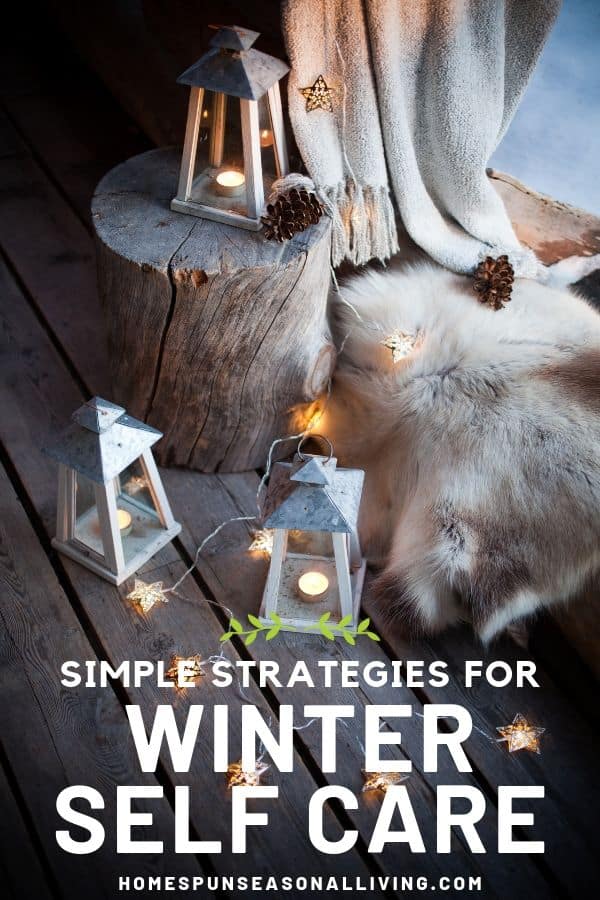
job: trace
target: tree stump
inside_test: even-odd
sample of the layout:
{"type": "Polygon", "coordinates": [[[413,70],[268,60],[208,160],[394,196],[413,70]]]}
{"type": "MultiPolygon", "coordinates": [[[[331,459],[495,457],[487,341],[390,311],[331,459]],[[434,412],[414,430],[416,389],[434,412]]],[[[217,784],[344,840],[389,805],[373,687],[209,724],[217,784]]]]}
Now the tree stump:
{"type": "Polygon", "coordinates": [[[96,235],[99,288],[107,320],[114,401],[165,434],[157,446],[157,457],[162,465],[179,465],[210,472],[233,472],[264,466],[271,441],[298,428],[298,406],[315,400],[325,390],[335,359],[326,314],[329,281],[330,221],[324,216],[320,222],[282,245],[266,241],[262,234],[172,212],[168,206],[176,188],[181,154],[173,150],[154,150],[133,158],[109,172],[98,185],[92,207],[96,235]]]}

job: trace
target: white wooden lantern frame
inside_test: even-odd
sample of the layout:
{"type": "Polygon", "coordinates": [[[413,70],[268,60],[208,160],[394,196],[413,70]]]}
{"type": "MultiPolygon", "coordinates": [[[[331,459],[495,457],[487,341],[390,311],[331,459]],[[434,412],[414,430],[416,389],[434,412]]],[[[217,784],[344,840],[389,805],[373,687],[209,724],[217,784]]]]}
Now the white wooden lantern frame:
{"type": "Polygon", "coordinates": [[[361,554],[356,524],[364,474],[361,470],[337,469],[337,462],[330,453],[329,458],[301,453],[300,449],[293,463],[277,463],[274,467],[265,503],[265,527],[273,529],[273,548],[260,613],[261,622],[271,623],[270,615],[277,612],[285,628],[304,628],[315,624],[325,611],[330,613],[329,621],[333,624],[349,616],[350,628],[357,628],[366,563],[361,554]],[[313,532],[325,532],[331,534],[333,557],[310,553],[287,552],[290,531],[301,532],[309,536],[313,532]],[[321,572],[328,577],[329,587],[323,600],[309,603],[301,599],[297,589],[299,576],[309,571],[321,572]]]}
{"type": "Polygon", "coordinates": [[[126,415],[123,409],[96,396],[73,414],[73,422],[54,445],[44,451],[59,462],[59,471],[56,536],[51,543],[58,551],[80,563],[117,586],[128,578],[180,532],[181,526],[175,521],[150,448],[161,436],[160,432],[126,415]],[[142,473],[143,485],[151,498],[153,509],[123,490],[120,475],[137,462],[142,473]],[[77,515],[77,490],[84,482],[93,487],[94,502],[83,514],[77,515]],[[119,509],[131,516],[131,528],[122,534],[118,519],[119,509]]]}
{"type": "Polygon", "coordinates": [[[211,42],[212,49],[179,77],[178,82],[191,85],[184,145],[177,194],[170,204],[173,210],[251,230],[259,230],[265,201],[265,176],[263,172],[258,103],[265,95],[272,133],[275,177],[279,178],[288,173],[288,161],[279,84],[279,80],[290,69],[282,61],[250,48],[259,33],[237,27],[220,29],[211,42]],[[244,189],[237,198],[218,196],[214,181],[223,167],[228,97],[239,97],[244,168],[244,189]],[[214,91],[207,167],[196,176],[196,170],[206,90],[214,91]]]}

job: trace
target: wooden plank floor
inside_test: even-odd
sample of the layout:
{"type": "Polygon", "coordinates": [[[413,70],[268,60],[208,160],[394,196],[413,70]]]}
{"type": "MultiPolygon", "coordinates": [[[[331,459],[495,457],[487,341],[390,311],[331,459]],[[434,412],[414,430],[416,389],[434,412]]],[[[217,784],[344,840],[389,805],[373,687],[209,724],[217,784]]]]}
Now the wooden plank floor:
{"type": "MultiPolygon", "coordinates": [[[[284,677],[299,657],[316,670],[319,659],[387,662],[391,659],[448,660],[450,683],[446,689],[371,688],[261,689],[253,677],[246,695],[277,723],[279,704],[338,703],[353,706],[359,723],[366,703],[411,704],[418,713],[426,702],[465,704],[478,728],[465,746],[474,772],[459,777],[446,757],[438,774],[424,773],[420,720],[404,724],[402,751],[415,766],[407,787],[429,851],[435,845],[435,791],[438,784],[470,783],[484,790],[488,809],[479,830],[488,852],[472,856],[460,832],[454,835],[451,855],[413,855],[400,843],[372,856],[366,850],[381,798],[361,797],[357,811],[331,806],[326,827],[331,839],[350,826],[361,833],[356,849],[342,857],[323,857],[308,842],[307,797],[328,781],[361,790],[359,728],[341,729],[338,774],[320,771],[318,731],[312,728],[295,733],[295,774],[269,772],[268,781],[280,787],[280,801],[270,806],[270,828],[250,830],[247,855],[231,853],[230,803],[221,776],[213,776],[208,744],[199,744],[189,777],[173,771],[166,753],[156,775],[141,775],[123,708],[129,703],[140,704],[148,722],[157,703],[173,700],[169,692],[147,683],[143,687],[61,691],[57,669],[63,660],[169,659],[172,653],[214,653],[227,618],[223,605],[243,616],[258,609],[266,561],[248,552],[249,530],[244,523],[228,528],[207,549],[179,597],[141,617],[124,598],[129,586],[117,590],[51,550],[56,498],[56,470],[39,448],[92,392],[112,398],[95,277],[89,203],[95,184],[107,168],[149,145],[139,130],[86,68],[63,47],[63,73],[53,76],[49,49],[27,54],[14,45],[3,55],[0,127],[0,289],[2,294],[0,375],[1,679],[12,700],[3,712],[0,788],[5,816],[0,830],[3,885],[13,897],[114,897],[117,874],[300,874],[482,876],[485,897],[587,897],[597,859],[593,692],[584,676],[575,686],[566,665],[573,652],[556,633],[550,651],[540,628],[536,637],[541,690],[465,688],[460,671],[465,658],[514,660],[525,655],[503,642],[484,652],[466,631],[457,630],[434,642],[407,644],[400,633],[378,622],[384,643],[360,642],[355,647],[289,634],[270,645],[231,643],[225,651],[232,660],[269,658],[280,663],[284,677]],[[95,785],[107,800],[102,821],[114,830],[116,784],[146,784],[163,787],[165,799],[139,806],[154,812],[153,834],[165,841],[165,856],[117,857],[111,842],[94,856],[69,856],[57,848],[54,832],[61,825],[54,807],[56,794],[70,782],[95,785]],[[497,788],[501,784],[544,784],[546,800],[530,805],[537,818],[526,837],[546,841],[545,856],[499,856],[496,851],[497,788]],[[173,851],[173,788],[191,784],[190,828],[194,837],[223,840],[223,854],[176,856],[173,851]],[[492,740],[496,727],[509,721],[520,711],[547,727],[542,756],[511,754],[492,740]]],[[[163,477],[183,534],[146,566],[143,577],[171,584],[185,569],[203,537],[228,516],[254,514],[257,473],[213,477],[171,469],[163,477]]],[[[239,694],[223,694],[206,680],[199,691],[178,696],[173,708],[181,723],[191,702],[230,704],[232,754],[240,751],[239,694]]]]}

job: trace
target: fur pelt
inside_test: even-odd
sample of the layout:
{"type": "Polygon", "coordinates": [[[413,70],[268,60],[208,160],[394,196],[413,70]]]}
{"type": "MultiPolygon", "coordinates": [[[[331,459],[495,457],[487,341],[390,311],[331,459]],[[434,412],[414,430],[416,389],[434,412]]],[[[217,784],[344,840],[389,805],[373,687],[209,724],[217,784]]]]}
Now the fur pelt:
{"type": "Polygon", "coordinates": [[[538,608],[569,598],[600,565],[600,315],[572,293],[525,280],[515,282],[511,304],[497,312],[478,303],[470,280],[430,264],[419,264],[401,273],[366,273],[343,287],[343,295],[362,317],[338,299],[333,308],[338,338],[345,341],[322,426],[342,463],[366,469],[360,524],[361,539],[370,559],[382,569],[373,587],[378,603],[418,631],[430,633],[466,618],[485,641],[538,608]],[[418,336],[410,356],[394,364],[391,352],[380,342],[395,328],[418,336]]]}

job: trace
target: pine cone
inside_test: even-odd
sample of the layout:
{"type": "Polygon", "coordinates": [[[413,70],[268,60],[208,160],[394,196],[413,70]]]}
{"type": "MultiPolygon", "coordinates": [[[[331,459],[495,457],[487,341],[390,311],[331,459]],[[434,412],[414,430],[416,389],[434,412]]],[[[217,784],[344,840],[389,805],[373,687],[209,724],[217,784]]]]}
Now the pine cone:
{"type": "Polygon", "coordinates": [[[293,188],[285,193],[278,196],[275,202],[267,205],[266,209],[267,215],[260,217],[264,227],[265,237],[269,240],[276,240],[281,243],[292,238],[294,234],[304,231],[309,225],[317,223],[323,214],[323,207],[315,194],[304,188],[293,188]]]}
{"type": "Polygon", "coordinates": [[[496,310],[502,309],[505,303],[510,301],[514,279],[514,269],[505,254],[495,259],[489,256],[479,264],[474,274],[475,279],[474,289],[477,293],[480,302],[489,306],[496,310]]]}

